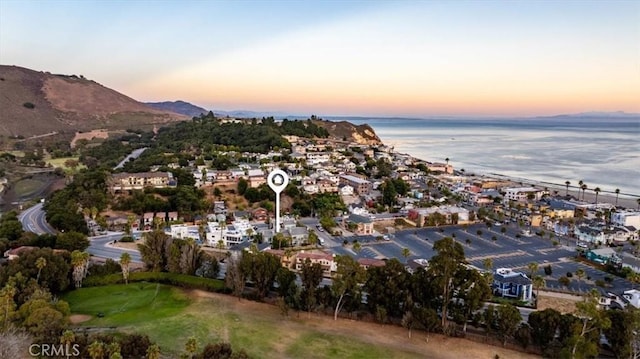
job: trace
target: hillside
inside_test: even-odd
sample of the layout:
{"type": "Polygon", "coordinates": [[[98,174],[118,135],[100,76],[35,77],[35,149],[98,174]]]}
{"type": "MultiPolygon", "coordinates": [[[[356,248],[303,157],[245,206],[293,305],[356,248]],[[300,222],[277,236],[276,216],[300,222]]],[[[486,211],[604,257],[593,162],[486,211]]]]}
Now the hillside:
{"type": "Polygon", "coordinates": [[[152,102],[144,103],[147,105],[155,109],[159,110],[172,112],[192,117],[200,116],[201,114],[205,114],[209,112],[209,111],[201,107],[192,104],[187,102],[178,100],[178,101],[152,102]]]}
{"type": "Polygon", "coordinates": [[[0,135],[17,136],[33,136],[52,132],[67,133],[100,128],[111,129],[121,129],[147,127],[153,125],[188,119],[188,117],[180,114],[155,109],[122,94],[81,76],[71,75],[56,75],[45,72],[39,72],[15,66],[0,65],[0,128],[0,135]]]}
{"type": "Polygon", "coordinates": [[[355,125],[346,121],[335,122],[331,121],[314,120],[315,124],[324,128],[328,131],[331,137],[340,140],[344,140],[361,144],[372,145],[381,145],[382,142],[375,132],[372,127],[367,124],[355,125]]]}

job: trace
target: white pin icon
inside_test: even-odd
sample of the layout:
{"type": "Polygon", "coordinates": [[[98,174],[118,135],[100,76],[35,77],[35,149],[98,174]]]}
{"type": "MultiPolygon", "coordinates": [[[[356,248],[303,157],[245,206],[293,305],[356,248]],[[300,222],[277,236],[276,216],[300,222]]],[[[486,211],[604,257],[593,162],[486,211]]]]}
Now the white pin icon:
{"type": "Polygon", "coordinates": [[[283,171],[279,169],[271,171],[267,178],[267,182],[270,188],[274,191],[276,195],[275,208],[275,214],[276,220],[275,227],[275,231],[278,232],[280,231],[280,194],[286,187],[288,185],[289,179],[288,175],[283,171]]]}

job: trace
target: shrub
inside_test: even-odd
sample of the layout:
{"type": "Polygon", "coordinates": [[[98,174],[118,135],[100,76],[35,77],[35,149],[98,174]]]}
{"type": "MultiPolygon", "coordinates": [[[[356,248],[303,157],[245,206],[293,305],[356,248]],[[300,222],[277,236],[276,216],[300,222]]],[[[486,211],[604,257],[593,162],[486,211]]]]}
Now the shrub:
{"type": "Polygon", "coordinates": [[[30,102],[26,102],[22,104],[24,105],[23,106],[28,109],[34,109],[35,107],[36,106],[32,103],[30,102]]]}
{"type": "Polygon", "coordinates": [[[120,240],[120,242],[127,242],[129,243],[134,242],[134,238],[130,236],[123,236],[120,240]]]}
{"type": "Polygon", "coordinates": [[[573,276],[572,272],[567,272],[566,277],[568,278],[572,278],[573,276]]]}
{"type": "Polygon", "coordinates": [[[544,268],[545,275],[551,275],[552,273],[552,269],[551,265],[546,265],[544,268]]]}
{"type": "Polygon", "coordinates": [[[477,235],[480,236],[481,236],[483,232],[481,231],[483,230],[478,229],[476,232],[477,235]]]}
{"type": "Polygon", "coordinates": [[[599,279],[595,281],[595,285],[599,287],[604,287],[606,286],[605,282],[601,279],[599,279]]]}
{"type": "MultiPolygon", "coordinates": [[[[223,280],[206,278],[174,273],[160,272],[136,272],[129,275],[129,282],[154,282],[171,285],[184,288],[199,289],[216,292],[223,292],[225,288],[223,280]]],[[[87,277],[83,283],[85,287],[94,286],[99,286],[123,283],[123,279],[120,273],[101,276],[87,277]]]]}
{"type": "Polygon", "coordinates": [[[494,241],[497,241],[497,237],[495,235],[490,238],[494,241]]]}

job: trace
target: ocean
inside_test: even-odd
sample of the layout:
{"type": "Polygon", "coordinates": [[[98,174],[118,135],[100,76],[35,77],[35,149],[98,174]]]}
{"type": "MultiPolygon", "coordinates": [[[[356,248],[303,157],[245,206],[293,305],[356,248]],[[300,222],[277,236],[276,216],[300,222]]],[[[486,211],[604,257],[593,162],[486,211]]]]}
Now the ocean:
{"type": "Polygon", "coordinates": [[[640,196],[640,118],[569,118],[505,119],[447,119],[347,118],[354,124],[368,123],[385,144],[393,146],[396,152],[405,153],[430,162],[444,162],[447,157],[455,169],[465,169],[465,173],[486,174],[496,174],[564,185],[567,180],[575,187],[582,179],[590,189],[600,187],[603,193],[620,189],[620,196],[640,196]]]}

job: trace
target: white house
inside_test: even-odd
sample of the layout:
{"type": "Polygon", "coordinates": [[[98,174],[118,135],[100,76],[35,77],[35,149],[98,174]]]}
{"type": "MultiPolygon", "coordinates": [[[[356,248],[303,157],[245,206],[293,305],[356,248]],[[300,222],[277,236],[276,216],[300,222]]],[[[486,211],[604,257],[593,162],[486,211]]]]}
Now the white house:
{"type": "Polygon", "coordinates": [[[632,226],[636,228],[640,228],[640,212],[634,211],[622,211],[618,212],[611,213],[611,222],[616,225],[624,227],[627,226],[632,226]]]}
{"type": "Polygon", "coordinates": [[[504,297],[509,297],[524,301],[530,301],[532,298],[532,291],[533,287],[532,282],[524,273],[514,271],[508,268],[497,268],[494,274],[492,287],[494,294],[504,297]]]}
{"type": "Polygon", "coordinates": [[[348,185],[342,185],[344,186],[340,186],[339,191],[341,196],[353,196],[354,194],[354,189],[352,186],[348,185]]]}
{"type": "Polygon", "coordinates": [[[179,224],[175,224],[165,229],[165,234],[166,234],[174,238],[187,239],[200,240],[199,226],[193,225],[179,224]]]}
{"type": "Polygon", "coordinates": [[[550,193],[546,191],[532,187],[518,187],[514,188],[505,188],[504,191],[505,193],[504,200],[506,204],[510,201],[523,202],[527,201],[530,195],[532,195],[534,200],[540,200],[544,195],[548,195],[550,193]]]}

